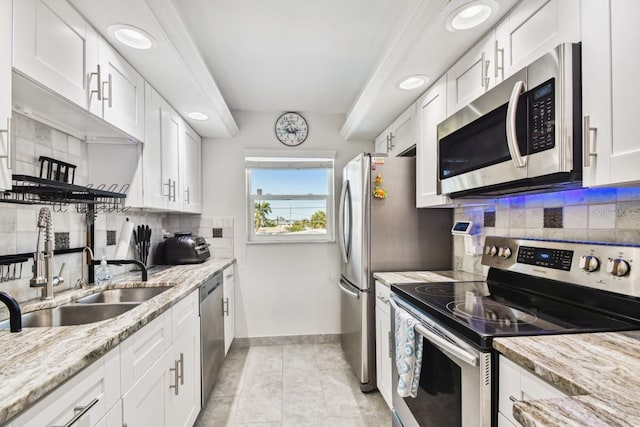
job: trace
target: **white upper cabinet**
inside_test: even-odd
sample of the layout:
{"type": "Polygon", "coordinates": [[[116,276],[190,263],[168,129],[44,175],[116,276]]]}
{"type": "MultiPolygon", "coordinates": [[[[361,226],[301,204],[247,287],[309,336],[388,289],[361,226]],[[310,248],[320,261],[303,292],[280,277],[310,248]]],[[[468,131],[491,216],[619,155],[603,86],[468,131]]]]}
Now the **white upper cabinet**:
{"type": "Polygon", "coordinates": [[[416,106],[413,104],[397,117],[391,125],[376,138],[375,145],[377,153],[386,153],[391,156],[398,156],[410,148],[416,145],[416,106]]]}
{"type": "Polygon", "coordinates": [[[11,173],[11,163],[12,137],[11,133],[12,103],[12,61],[11,57],[12,47],[11,39],[12,39],[12,1],[2,1],[0,4],[0,191],[12,188],[11,173]]]}
{"type": "Polygon", "coordinates": [[[18,70],[80,106],[87,108],[88,104],[89,84],[96,90],[97,80],[97,33],[71,5],[63,0],[14,0],[14,49],[13,66],[18,70]]]}
{"type": "Polygon", "coordinates": [[[201,138],[186,122],[184,125],[184,136],[182,139],[181,156],[182,162],[181,166],[182,174],[184,211],[195,213],[200,213],[202,209],[202,167],[201,138]]]}
{"type": "Polygon", "coordinates": [[[165,207],[170,210],[182,210],[183,206],[182,187],[180,177],[180,156],[181,140],[184,136],[183,120],[167,103],[167,108],[162,110],[161,115],[162,176],[162,186],[164,187],[165,203],[165,207]]]}
{"type": "Polygon", "coordinates": [[[520,3],[496,28],[493,62],[490,72],[492,78],[501,81],[515,72],[524,67],[562,43],[580,41],[580,0],[528,0],[520,3]]]}
{"type": "Polygon", "coordinates": [[[640,10],[640,2],[633,0],[582,0],[582,45],[583,127],[584,172],[583,181],[585,186],[628,184],[640,182],[640,140],[637,135],[637,119],[640,115],[640,106],[637,99],[640,92],[640,61],[635,53],[640,45],[640,31],[635,20],[640,10]]]}
{"type": "Polygon", "coordinates": [[[418,114],[418,143],[416,147],[416,207],[430,207],[447,205],[451,203],[450,198],[438,194],[438,150],[437,125],[447,117],[446,76],[442,76],[417,102],[418,114]]]}
{"type": "Polygon", "coordinates": [[[100,38],[98,44],[98,56],[100,68],[100,101],[97,96],[92,97],[90,107],[91,111],[101,117],[106,121],[121,129],[139,140],[144,140],[144,94],[145,82],[141,75],[116,52],[104,39],[100,38]]]}
{"type": "Polygon", "coordinates": [[[494,86],[495,82],[493,75],[490,71],[494,57],[495,37],[495,33],[492,31],[473,47],[451,67],[447,73],[447,115],[451,115],[484,93],[489,89],[494,86]]]}

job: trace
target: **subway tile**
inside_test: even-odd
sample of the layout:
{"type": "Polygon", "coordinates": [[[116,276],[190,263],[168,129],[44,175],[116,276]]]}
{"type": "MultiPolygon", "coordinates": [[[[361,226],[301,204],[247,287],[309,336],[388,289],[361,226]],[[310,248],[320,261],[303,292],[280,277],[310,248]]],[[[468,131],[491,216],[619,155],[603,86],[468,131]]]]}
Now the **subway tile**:
{"type": "Polygon", "coordinates": [[[560,228],[544,228],[543,231],[543,237],[544,239],[555,240],[564,240],[565,236],[564,229],[560,228]]]}
{"type": "Polygon", "coordinates": [[[622,244],[631,244],[638,245],[640,241],[640,229],[620,229],[616,230],[615,235],[615,242],[622,244]]]}
{"type": "Polygon", "coordinates": [[[589,213],[588,206],[584,205],[572,205],[564,207],[564,215],[563,228],[568,229],[588,229],[588,217],[589,213]]]}
{"type": "Polygon", "coordinates": [[[583,242],[588,241],[588,233],[587,229],[572,229],[564,228],[564,239],[570,241],[579,242],[583,242]]]}
{"type": "Polygon", "coordinates": [[[525,228],[542,228],[543,224],[543,208],[529,208],[525,210],[525,228]]]}
{"type": "Polygon", "coordinates": [[[38,161],[35,157],[35,144],[31,141],[20,137],[16,137],[15,142],[15,159],[21,161],[27,162],[32,164],[38,161]]]}
{"type": "Polygon", "coordinates": [[[563,228],[564,222],[564,212],[562,207],[548,207],[543,209],[543,228],[563,228]]]}
{"type": "Polygon", "coordinates": [[[596,189],[589,189],[585,190],[586,200],[587,204],[597,204],[612,203],[616,202],[617,198],[617,188],[598,188],[596,189]]]}
{"type": "Polygon", "coordinates": [[[616,240],[616,234],[615,230],[591,229],[587,230],[587,241],[595,243],[614,243],[616,240]]]}
{"type": "Polygon", "coordinates": [[[16,230],[17,232],[28,231],[32,231],[36,230],[37,220],[37,211],[34,209],[23,209],[19,208],[15,210],[17,215],[16,230]]]}
{"type": "Polygon", "coordinates": [[[617,189],[617,202],[626,201],[636,201],[640,200],[640,187],[621,187],[617,189]]]}
{"type": "Polygon", "coordinates": [[[15,253],[35,252],[36,248],[38,233],[34,223],[33,231],[25,231],[21,232],[16,235],[15,246],[15,253]]]}
{"type": "Polygon", "coordinates": [[[34,126],[34,142],[41,145],[47,146],[51,151],[52,143],[52,138],[53,129],[46,125],[35,121],[34,126]]]}
{"type": "MultiPolygon", "coordinates": [[[[16,237],[17,237],[15,232],[0,232],[0,254],[5,255],[10,255],[16,253],[16,237]]],[[[35,246],[35,240],[34,242],[34,248],[35,246]]]]}
{"type": "Polygon", "coordinates": [[[509,218],[508,226],[511,228],[524,228],[525,222],[525,209],[512,209],[508,212],[509,218]]]}
{"type": "Polygon", "coordinates": [[[525,237],[525,228],[511,228],[509,231],[509,237],[514,238],[522,238],[524,235],[525,237]]]}
{"type": "Polygon", "coordinates": [[[640,228],[640,203],[637,201],[629,201],[627,202],[619,202],[616,207],[616,229],[636,229],[640,228]]]}
{"type": "MultiPolygon", "coordinates": [[[[4,206],[0,207],[0,232],[5,233],[15,233],[17,225],[17,210],[8,205],[6,207],[4,206]]],[[[34,225],[35,228],[35,222],[34,225]]]]}
{"type": "Polygon", "coordinates": [[[68,146],[67,135],[61,132],[56,130],[52,130],[52,147],[53,149],[56,156],[61,154],[68,155],[68,146]]]}
{"type": "Polygon", "coordinates": [[[543,196],[543,207],[560,207],[564,205],[564,192],[555,192],[553,193],[545,193],[543,196]]]}
{"type": "Polygon", "coordinates": [[[616,222],[616,204],[598,204],[589,206],[589,212],[588,223],[589,229],[614,229],[616,222]]]}
{"type": "Polygon", "coordinates": [[[68,151],[69,155],[77,157],[81,159],[82,159],[83,155],[82,146],[84,144],[81,140],[69,135],[68,137],[67,135],[68,151]]]}

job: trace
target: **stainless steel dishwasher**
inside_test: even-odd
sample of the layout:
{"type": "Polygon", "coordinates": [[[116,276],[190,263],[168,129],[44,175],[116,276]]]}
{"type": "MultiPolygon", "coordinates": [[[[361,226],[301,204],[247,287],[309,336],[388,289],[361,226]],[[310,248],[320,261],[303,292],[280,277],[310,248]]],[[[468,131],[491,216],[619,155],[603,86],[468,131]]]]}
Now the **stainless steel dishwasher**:
{"type": "Polygon", "coordinates": [[[200,286],[200,307],[201,329],[201,370],[202,406],[206,404],[210,393],[218,377],[218,374],[224,361],[224,329],[223,306],[223,273],[219,272],[200,286]]]}

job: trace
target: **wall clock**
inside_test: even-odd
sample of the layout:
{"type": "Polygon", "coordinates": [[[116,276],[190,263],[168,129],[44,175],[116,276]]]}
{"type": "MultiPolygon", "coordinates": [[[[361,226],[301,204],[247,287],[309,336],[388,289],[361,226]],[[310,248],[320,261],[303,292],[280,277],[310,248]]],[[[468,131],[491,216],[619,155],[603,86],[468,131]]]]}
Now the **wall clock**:
{"type": "Polygon", "coordinates": [[[308,126],[304,117],[298,113],[292,112],[288,112],[281,115],[277,120],[275,126],[275,133],[280,142],[288,146],[297,146],[303,143],[306,139],[308,135],[308,126]]]}

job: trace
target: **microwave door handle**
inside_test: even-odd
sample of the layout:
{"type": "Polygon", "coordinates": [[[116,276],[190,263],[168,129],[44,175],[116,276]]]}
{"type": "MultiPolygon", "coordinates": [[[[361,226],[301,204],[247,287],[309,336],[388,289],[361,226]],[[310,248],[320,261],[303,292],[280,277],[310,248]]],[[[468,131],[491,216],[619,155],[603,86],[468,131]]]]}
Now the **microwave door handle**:
{"type": "Polygon", "coordinates": [[[508,105],[506,123],[507,144],[513,163],[516,168],[521,168],[526,166],[526,158],[522,156],[520,152],[517,137],[516,124],[519,96],[526,91],[526,83],[520,80],[516,82],[513,88],[508,105]]]}
{"type": "Polygon", "coordinates": [[[344,219],[344,214],[345,204],[349,186],[349,180],[345,180],[343,184],[342,190],[340,198],[339,210],[338,223],[338,230],[339,234],[338,238],[342,259],[344,263],[348,263],[348,257],[346,244],[345,240],[344,219]]]}

